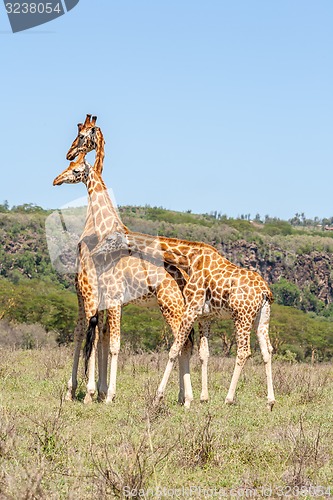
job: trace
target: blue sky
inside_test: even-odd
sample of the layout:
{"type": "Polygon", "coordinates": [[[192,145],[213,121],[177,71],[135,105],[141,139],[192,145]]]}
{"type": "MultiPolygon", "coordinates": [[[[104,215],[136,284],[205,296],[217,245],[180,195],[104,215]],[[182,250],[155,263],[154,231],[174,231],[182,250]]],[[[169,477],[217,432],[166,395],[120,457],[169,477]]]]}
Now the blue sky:
{"type": "Polygon", "coordinates": [[[68,165],[65,155],[76,133],[76,125],[88,113],[96,114],[106,140],[105,181],[113,190],[119,204],[155,205],[177,210],[191,210],[198,213],[216,210],[231,216],[261,213],[286,219],[302,211],[309,217],[333,216],[333,4],[331,0],[310,1],[224,0],[81,0],[72,11],[50,23],[22,33],[12,34],[3,4],[0,5],[0,37],[2,136],[0,202],[6,199],[10,204],[35,203],[46,208],[55,208],[86,193],[83,185],[52,187],[53,178],[68,165]]]}

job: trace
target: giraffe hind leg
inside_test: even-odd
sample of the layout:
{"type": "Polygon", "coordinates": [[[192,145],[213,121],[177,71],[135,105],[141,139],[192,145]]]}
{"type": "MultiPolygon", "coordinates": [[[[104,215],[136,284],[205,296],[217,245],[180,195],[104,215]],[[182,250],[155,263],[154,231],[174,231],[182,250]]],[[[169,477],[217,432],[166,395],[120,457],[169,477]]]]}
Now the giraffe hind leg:
{"type": "Polygon", "coordinates": [[[194,332],[193,327],[190,334],[183,347],[179,356],[179,387],[178,403],[185,406],[185,407],[189,407],[191,402],[192,391],[190,375],[190,359],[192,354],[193,346],[194,338],[193,340],[194,332]]]}
{"type": "Polygon", "coordinates": [[[237,342],[237,352],[235,365],[233,375],[225,402],[227,404],[234,404],[234,399],[235,393],[238,381],[243,368],[248,358],[251,354],[250,343],[251,324],[245,324],[235,322],[237,342]]]}
{"type": "Polygon", "coordinates": [[[272,410],[275,402],[272,375],[272,353],[273,349],[269,337],[270,305],[266,299],[260,309],[256,318],[255,324],[255,328],[262,356],[264,360],[267,384],[267,406],[269,410],[272,410]]]}

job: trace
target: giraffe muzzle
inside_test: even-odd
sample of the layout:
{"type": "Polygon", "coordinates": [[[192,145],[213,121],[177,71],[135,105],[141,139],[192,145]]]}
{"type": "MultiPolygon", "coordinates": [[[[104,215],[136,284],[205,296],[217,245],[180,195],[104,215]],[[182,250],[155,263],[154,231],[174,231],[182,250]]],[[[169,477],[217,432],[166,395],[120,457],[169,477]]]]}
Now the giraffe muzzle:
{"type": "Polygon", "coordinates": [[[63,181],[60,176],[59,176],[55,178],[53,182],[53,186],[57,186],[63,184],[63,181]]]}
{"type": "Polygon", "coordinates": [[[77,152],[73,151],[69,151],[66,156],[66,158],[68,161],[72,161],[76,158],[77,154],[77,152]]]}

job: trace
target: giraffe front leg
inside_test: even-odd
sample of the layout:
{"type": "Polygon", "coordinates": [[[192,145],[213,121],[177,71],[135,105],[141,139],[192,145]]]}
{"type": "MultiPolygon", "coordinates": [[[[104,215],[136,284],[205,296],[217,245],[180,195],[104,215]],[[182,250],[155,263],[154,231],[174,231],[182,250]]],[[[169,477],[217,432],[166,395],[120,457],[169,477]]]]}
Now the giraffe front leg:
{"type": "Polygon", "coordinates": [[[199,357],[201,364],[201,372],[202,388],[200,398],[200,402],[206,402],[209,400],[208,385],[208,369],[209,351],[208,340],[210,327],[210,323],[207,321],[199,321],[199,330],[200,334],[199,347],[199,357]]]}
{"type": "Polygon", "coordinates": [[[107,394],[106,403],[110,403],[115,400],[116,392],[116,383],[117,373],[118,357],[120,349],[120,332],[121,310],[121,305],[114,307],[108,311],[108,320],[110,335],[110,351],[111,357],[110,376],[110,380],[108,389],[107,394]]]}
{"type": "Polygon", "coordinates": [[[66,401],[71,401],[75,399],[76,391],[78,383],[77,378],[78,368],[81,349],[82,343],[84,337],[85,327],[85,316],[83,300],[81,295],[77,287],[78,299],[79,313],[77,322],[74,333],[74,342],[73,363],[71,376],[67,384],[67,392],[65,398],[66,401]]]}
{"type": "Polygon", "coordinates": [[[235,366],[231,382],[228,393],[226,397],[225,402],[227,404],[234,404],[234,398],[237,385],[238,381],[240,375],[246,360],[247,359],[241,359],[237,354],[235,366]]]}
{"type": "MultiPolygon", "coordinates": [[[[161,382],[159,386],[155,397],[154,404],[156,405],[164,398],[165,389],[175,361],[183,349],[185,343],[188,338],[197,315],[197,313],[193,310],[188,308],[186,312],[184,313],[182,322],[177,335],[177,338],[173,344],[169,352],[169,359],[161,382]]],[[[192,388],[190,379],[189,366],[189,361],[186,367],[184,364],[184,373],[183,377],[184,383],[184,398],[185,396],[184,407],[189,408],[193,398],[192,388]]]]}
{"type": "Polygon", "coordinates": [[[68,381],[67,386],[67,392],[65,396],[65,400],[67,401],[71,401],[75,399],[76,392],[77,386],[77,377],[78,367],[83,336],[79,339],[79,338],[75,340],[73,358],[73,364],[71,376],[68,381]]]}
{"type": "Polygon", "coordinates": [[[120,345],[120,341],[119,343],[116,347],[116,345],[112,345],[110,351],[111,355],[110,376],[110,380],[106,398],[105,402],[110,403],[114,401],[116,396],[116,382],[117,374],[118,358],[120,345]]]}
{"type": "MultiPolygon", "coordinates": [[[[164,317],[171,329],[173,334],[174,340],[177,340],[179,328],[180,327],[185,307],[184,306],[184,298],[180,288],[176,281],[167,273],[161,284],[157,287],[156,296],[160,309],[164,317]]],[[[185,366],[186,361],[185,358],[185,352],[183,349],[179,358],[179,384],[178,403],[182,405],[185,403],[185,392],[184,377],[186,369],[185,366]]]]}
{"type": "Polygon", "coordinates": [[[181,348],[182,347],[175,342],[174,343],[169,352],[169,358],[161,383],[160,383],[156,393],[154,401],[154,405],[158,405],[161,400],[163,399],[166,386],[173,367],[175,362],[175,361],[179,355],[181,348]]]}

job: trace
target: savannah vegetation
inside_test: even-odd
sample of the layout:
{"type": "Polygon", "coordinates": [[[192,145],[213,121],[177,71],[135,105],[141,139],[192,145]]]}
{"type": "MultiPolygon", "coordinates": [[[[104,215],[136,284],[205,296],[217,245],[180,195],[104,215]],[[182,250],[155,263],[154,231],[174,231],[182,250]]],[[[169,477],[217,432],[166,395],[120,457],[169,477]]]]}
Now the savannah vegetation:
{"type": "Polygon", "coordinates": [[[331,494],[333,481],[332,424],[333,390],[332,365],[326,363],[310,364],[275,360],[273,367],[277,402],[272,413],[265,409],[265,378],[263,365],[255,355],[248,363],[239,382],[236,405],[226,406],[224,402],[233,369],[233,359],[221,356],[211,356],[209,370],[210,403],[200,404],[200,365],[197,353],[192,356],[191,369],[195,399],[189,412],[177,405],[177,372],[173,370],[165,399],[157,409],[153,408],[152,399],[167,359],[166,352],[133,354],[128,350],[122,351],[119,362],[118,393],[114,404],[83,404],[84,386],[82,372],[77,402],[63,402],[65,385],[71,368],[71,353],[68,347],[46,347],[39,349],[0,349],[0,499],[35,499],[155,498],[184,498],[182,487],[191,489],[193,499],[212,497],[212,491],[219,492],[220,497],[267,498],[326,498],[331,494]]]}

